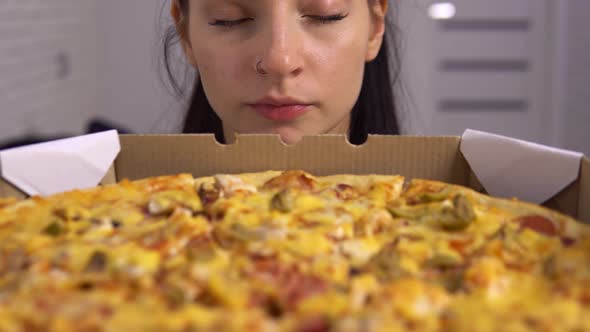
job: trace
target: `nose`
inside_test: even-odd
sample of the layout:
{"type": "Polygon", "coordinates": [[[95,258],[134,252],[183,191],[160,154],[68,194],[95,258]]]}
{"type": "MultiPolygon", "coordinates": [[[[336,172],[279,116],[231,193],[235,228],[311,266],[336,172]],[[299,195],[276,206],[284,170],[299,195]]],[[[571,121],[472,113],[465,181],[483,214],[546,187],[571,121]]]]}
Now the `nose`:
{"type": "Polygon", "coordinates": [[[266,73],[278,77],[296,76],[302,71],[303,65],[303,59],[301,55],[302,50],[301,45],[302,41],[301,34],[295,23],[281,17],[273,20],[268,25],[261,34],[262,39],[260,53],[261,60],[260,69],[266,73]]]}

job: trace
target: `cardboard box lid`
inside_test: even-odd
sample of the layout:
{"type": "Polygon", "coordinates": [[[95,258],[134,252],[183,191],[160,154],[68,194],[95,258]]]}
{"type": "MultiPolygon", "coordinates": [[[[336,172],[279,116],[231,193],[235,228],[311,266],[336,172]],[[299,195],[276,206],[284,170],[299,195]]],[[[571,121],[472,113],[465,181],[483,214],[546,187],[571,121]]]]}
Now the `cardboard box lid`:
{"type": "Polygon", "coordinates": [[[122,151],[116,162],[116,173],[118,178],[138,179],[148,176],[174,174],[184,172],[191,173],[195,176],[206,176],[218,173],[237,173],[273,170],[302,169],[317,175],[325,175],[341,173],[360,174],[402,174],[408,177],[424,177],[466,185],[468,181],[468,165],[459,152],[460,137],[371,136],[363,146],[353,146],[342,136],[311,136],[292,146],[285,145],[275,136],[262,135],[240,136],[233,145],[220,145],[209,135],[154,135],[135,136],[122,135],[121,140],[122,151]]]}
{"type": "MultiPolygon", "coordinates": [[[[276,136],[260,135],[239,136],[237,141],[230,145],[219,145],[212,135],[120,135],[121,150],[113,167],[102,182],[111,183],[126,178],[131,180],[160,175],[176,174],[186,172],[198,177],[221,173],[238,173],[270,170],[301,169],[317,175],[339,174],[400,174],[410,178],[424,178],[443,181],[466,186],[482,191],[482,187],[460,151],[461,137],[371,136],[363,146],[353,146],[342,136],[323,135],[306,137],[299,143],[293,146],[286,146],[276,136]]],[[[590,223],[590,162],[586,157],[582,162],[578,179],[549,201],[546,205],[590,223]]],[[[11,196],[24,197],[15,188],[0,179],[0,197],[11,196]]]]}

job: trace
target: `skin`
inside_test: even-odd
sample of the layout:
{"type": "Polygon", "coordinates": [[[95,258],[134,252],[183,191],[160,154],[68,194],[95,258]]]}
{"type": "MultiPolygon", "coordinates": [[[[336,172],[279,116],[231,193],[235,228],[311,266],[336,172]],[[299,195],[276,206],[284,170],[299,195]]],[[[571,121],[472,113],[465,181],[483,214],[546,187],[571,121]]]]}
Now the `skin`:
{"type": "Polygon", "coordinates": [[[177,25],[186,59],[198,71],[209,102],[222,121],[227,141],[233,141],[235,133],[261,133],[278,134],[285,143],[293,144],[301,140],[304,135],[327,134],[346,134],[349,127],[350,113],[360,93],[365,63],[375,59],[382,45],[388,0],[189,0],[189,13],[180,13],[177,0],[172,1],[172,15],[177,25]],[[252,106],[265,97],[288,97],[309,105],[305,114],[293,120],[270,120],[255,112],[252,106]],[[260,60],[260,67],[266,74],[262,75],[256,71],[256,63],[260,60]]]}

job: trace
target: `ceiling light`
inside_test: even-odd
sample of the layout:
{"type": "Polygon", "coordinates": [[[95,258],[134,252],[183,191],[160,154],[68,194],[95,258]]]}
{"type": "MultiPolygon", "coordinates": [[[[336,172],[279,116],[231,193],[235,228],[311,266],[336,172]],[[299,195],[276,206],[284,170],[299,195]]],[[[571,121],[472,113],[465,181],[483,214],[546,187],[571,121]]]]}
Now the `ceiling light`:
{"type": "Polygon", "coordinates": [[[429,9],[429,14],[432,19],[441,20],[451,19],[451,18],[455,17],[457,11],[456,7],[453,3],[445,2],[437,3],[431,5],[429,9]]]}

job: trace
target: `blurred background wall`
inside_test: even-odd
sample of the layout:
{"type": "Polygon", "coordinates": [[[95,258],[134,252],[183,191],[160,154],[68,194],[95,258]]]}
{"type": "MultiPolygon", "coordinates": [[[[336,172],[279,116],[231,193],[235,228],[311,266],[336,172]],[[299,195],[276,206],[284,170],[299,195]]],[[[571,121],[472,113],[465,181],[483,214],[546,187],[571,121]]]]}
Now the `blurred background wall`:
{"type": "Polygon", "coordinates": [[[399,21],[403,32],[402,43],[404,51],[402,81],[406,83],[410,96],[408,109],[417,116],[413,119],[415,130],[428,134],[460,134],[466,128],[479,129],[590,153],[590,63],[590,22],[585,17],[590,11],[590,0],[456,0],[444,3],[431,1],[400,1],[399,21]],[[452,19],[442,19],[452,14],[452,19]]]}
{"type": "Polygon", "coordinates": [[[136,133],[153,132],[165,132],[178,130],[180,119],[180,113],[183,103],[173,96],[166,88],[165,82],[160,75],[159,61],[162,57],[161,36],[168,22],[169,6],[163,7],[167,0],[95,0],[97,8],[98,64],[98,97],[97,104],[100,108],[99,115],[117,124],[122,125],[136,133]]]}
{"type": "MultiPolygon", "coordinates": [[[[445,2],[430,0],[397,0],[396,20],[402,32],[404,101],[408,122],[408,133],[427,134],[461,134],[465,128],[479,129],[590,153],[590,33],[590,22],[585,18],[590,12],[590,0],[456,0],[445,2]]],[[[31,135],[70,135],[86,132],[89,121],[96,118],[107,120],[112,125],[138,133],[178,131],[184,102],[173,96],[166,88],[158,71],[158,60],[161,55],[160,39],[163,25],[161,14],[163,0],[0,0],[0,145],[10,139],[31,135]]],[[[163,18],[167,17],[168,8],[164,8],[163,18]]]]}
{"type": "Polygon", "coordinates": [[[91,115],[99,112],[96,103],[98,81],[97,76],[97,18],[94,0],[0,0],[0,140],[24,135],[28,133],[53,134],[64,132],[78,132],[82,130],[85,122],[91,115]]]}

